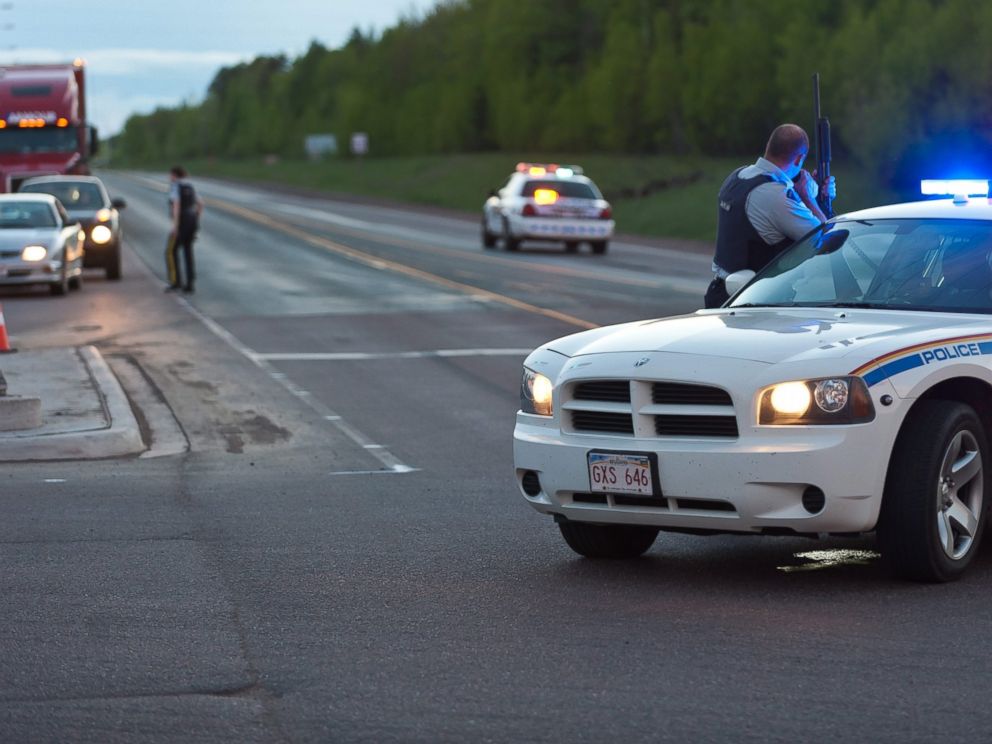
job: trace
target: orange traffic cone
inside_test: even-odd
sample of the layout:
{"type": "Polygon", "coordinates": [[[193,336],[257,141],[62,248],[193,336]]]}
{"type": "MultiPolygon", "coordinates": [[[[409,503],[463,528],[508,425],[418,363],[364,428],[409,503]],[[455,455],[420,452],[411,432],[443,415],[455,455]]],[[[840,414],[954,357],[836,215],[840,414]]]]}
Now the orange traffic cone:
{"type": "Polygon", "coordinates": [[[10,347],[9,339],[7,334],[5,321],[2,309],[2,305],[0,305],[0,353],[9,353],[14,352],[17,350],[10,347]]]}

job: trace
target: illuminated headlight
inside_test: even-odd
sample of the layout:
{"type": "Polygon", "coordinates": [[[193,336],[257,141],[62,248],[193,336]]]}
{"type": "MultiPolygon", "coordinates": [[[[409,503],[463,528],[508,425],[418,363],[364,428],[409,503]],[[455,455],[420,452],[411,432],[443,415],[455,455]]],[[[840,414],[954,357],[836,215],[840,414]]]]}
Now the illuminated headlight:
{"type": "Polygon", "coordinates": [[[866,385],[860,377],[838,377],[779,383],[763,390],[760,395],[758,424],[763,425],[819,425],[863,423],[874,419],[874,409],[866,385]]]}
{"type": "Polygon", "coordinates": [[[97,225],[91,229],[91,238],[94,243],[101,244],[108,243],[112,237],[112,233],[110,229],[103,225],[97,225]]]}
{"type": "Polygon", "coordinates": [[[99,210],[96,214],[96,220],[99,222],[107,222],[111,220],[112,214],[110,210],[105,208],[99,210]]]}
{"type": "Polygon", "coordinates": [[[524,367],[520,391],[521,407],[522,412],[546,416],[551,416],[553,412],[552,401],[553,386],[550,379],[543,375],[524,367]]]}
{"type": "Polygon", "coordinates": [[[47,256],[47,250],[44,246],[38,245],[28,245],[21,252],[21,260],[31,262],[43,261],[47,256]]]}

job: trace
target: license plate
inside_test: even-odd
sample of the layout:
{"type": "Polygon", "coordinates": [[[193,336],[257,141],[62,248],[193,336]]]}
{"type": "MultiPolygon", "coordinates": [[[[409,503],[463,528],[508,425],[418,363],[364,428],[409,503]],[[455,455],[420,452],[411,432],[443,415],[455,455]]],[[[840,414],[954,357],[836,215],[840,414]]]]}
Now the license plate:
{"type": "Polygon", "coordinates": [[[600,452],[589,452],[588,457],[590,491],[594,493],[623,493],[650,496],[655,495],[655,475],[651,457],[646,454],[627,454],[600,452]]]}

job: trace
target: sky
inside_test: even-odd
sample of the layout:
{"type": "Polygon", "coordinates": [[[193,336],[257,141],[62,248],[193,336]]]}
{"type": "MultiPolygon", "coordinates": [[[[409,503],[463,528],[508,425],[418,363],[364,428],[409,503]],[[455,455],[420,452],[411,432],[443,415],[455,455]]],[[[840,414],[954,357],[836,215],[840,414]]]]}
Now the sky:
{"type": "Polygon", "coordinates": [[[174,106],[184,101],[199,102],[218,69],[266,54],[284,53],[291,58],[303,54],[313,39],[332,49],[344,45],[354,27],[379,33],[406,18],[421,18],[439,0],[98,0],[0,0],[0,64],[35,62],[69,62],[78,57],[86,60],[89,118],[103,138],[117,133],[131,113],[147,113],[160,106],[174,106]]]}

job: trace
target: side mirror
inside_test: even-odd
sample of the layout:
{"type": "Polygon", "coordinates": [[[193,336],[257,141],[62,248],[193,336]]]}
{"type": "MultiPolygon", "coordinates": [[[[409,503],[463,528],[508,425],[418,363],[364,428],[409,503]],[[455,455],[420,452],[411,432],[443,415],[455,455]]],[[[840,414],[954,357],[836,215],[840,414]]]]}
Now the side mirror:
{"type": "Polygon", "coordinates": [[[749,269],[745,269],[732,273],[726,277],[725,282],[726,289],[729,295],[733,296],[755,276],[755,272],[749,269]]]}
{"type": "Polygon", "coordinates": [[[495,189],[490,189],[487,196],[490,198],[498,196],[497,195],[497,190],[495,189]]]}
{"type": "Polygon", "coordinates": [[[111,206],[117,210],[123,209],[127,206],[125,200],[119,197],[111,198],[111,206]]]}
{"type": "Polygon", "coordinates": [[[91,125],[87,127],[89,150],[89,155],[91,156],[96,154],[99,149],[99,140],[96,127],[91,125]]]}

